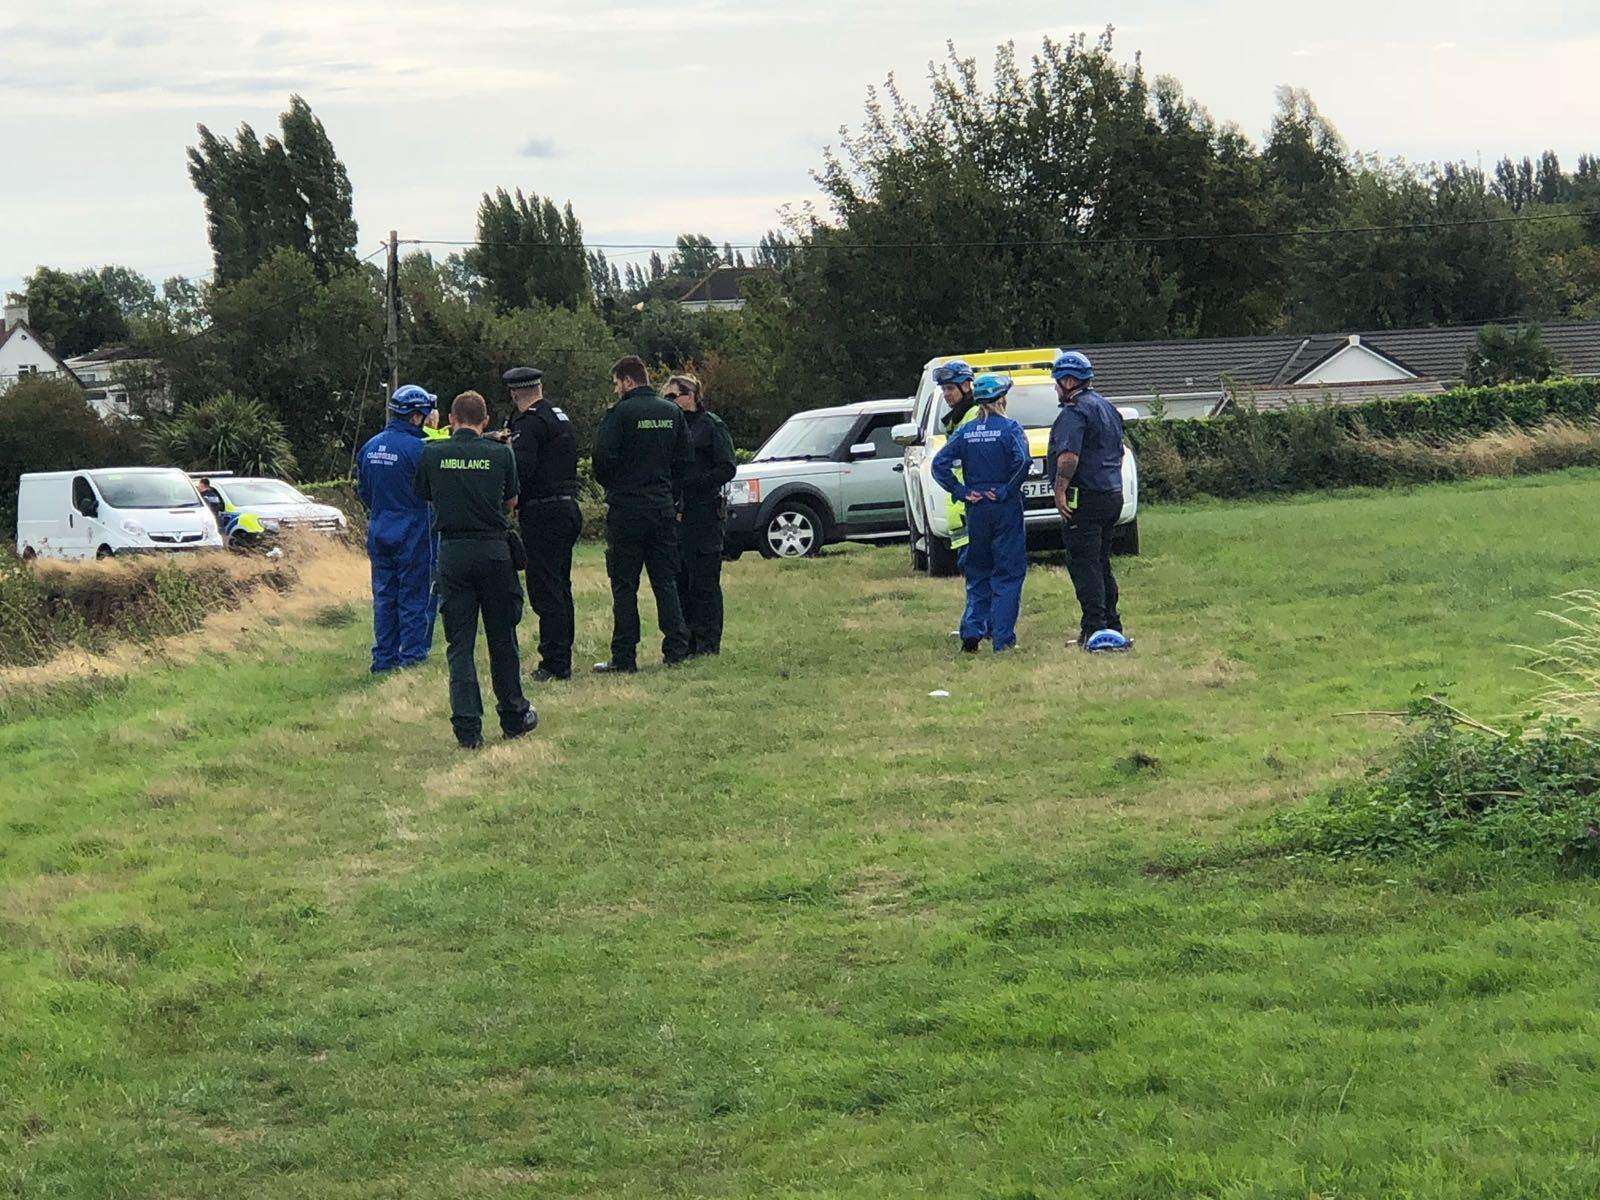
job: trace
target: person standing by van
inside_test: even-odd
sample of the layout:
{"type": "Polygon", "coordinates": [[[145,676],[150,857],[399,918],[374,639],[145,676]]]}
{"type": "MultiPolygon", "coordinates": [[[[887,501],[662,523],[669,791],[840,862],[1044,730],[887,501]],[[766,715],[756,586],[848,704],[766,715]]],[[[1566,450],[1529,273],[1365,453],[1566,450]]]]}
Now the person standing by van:
{"type": "Polygon", "coordinates": [[[1054,500],[1062,521],[1068,569],[1081,611],[1080,632],[1075,644],[1086,651],[1127,650],[1132,644],[1122,633],[1118,585],[1110,563],[1112,533],[1122,511],[1123,420],[1117,408],[1088,386],[1094,374],[1090,360],[1079,351],[1068,351],[1058,356],[1052,367],[1060,408],[1051,430],[1047,460],[1054,468],[1054,500]]]}
{"type": "Polygon", "coordinates": [[[413,477],[422,452],[424,419],[435,406],[435,397],[415,384],[398,388],[388,402],[389,419],[383,430],[367,441],[358,455],[358,495],[369,511],[367,546],[371,567],[374,631],[370,670],[375,674],[425,661],[431,648],[434,611],[431,600],[433,558],[429,505],[413,488],[413,477]]]}
{"type": "Polygon", "coordinates": [[[941,487],[965,502],[969,539],[961,563],[966,582],[966,603],[959,630],[963,652],[975,652],[987,636],[997,654],[1015,645],[1015,629],[1027,567],[1023,501],[1020,490],[1030,462],[1026,435],[1019,423],[1004,416],[1006,397],[1013,383],[1008,376],[988,374],[978,377],[971,390],[977,411],[972,420],[957,425],[932,462],[932,475],[941,487]]]}

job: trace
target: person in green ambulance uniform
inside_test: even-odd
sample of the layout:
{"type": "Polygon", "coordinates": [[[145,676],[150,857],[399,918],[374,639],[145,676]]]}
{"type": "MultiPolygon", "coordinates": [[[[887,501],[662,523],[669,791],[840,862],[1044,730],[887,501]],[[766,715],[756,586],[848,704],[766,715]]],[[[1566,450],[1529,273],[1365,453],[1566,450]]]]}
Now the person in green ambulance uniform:
{"type": "Polygon", "coordinates": [[[479,393],[467,390],[452,401],[449,417],[451,437],[425,442],[413,481],[417,495],[432,504],[440,543],[436,574],[449,664],[451,723],[459,745],[471,750],[482,746],[483,709],[475,662],[478,619],[482,615],[500,726],[507,739],[522,736],[538,726],[537,713],[522,692],[516,630],[523,608],[523,596],[515,565],[508,517],[515,509],[519,486],[512,447],[482,436],[489,420],[486,402],[479,393]]]}

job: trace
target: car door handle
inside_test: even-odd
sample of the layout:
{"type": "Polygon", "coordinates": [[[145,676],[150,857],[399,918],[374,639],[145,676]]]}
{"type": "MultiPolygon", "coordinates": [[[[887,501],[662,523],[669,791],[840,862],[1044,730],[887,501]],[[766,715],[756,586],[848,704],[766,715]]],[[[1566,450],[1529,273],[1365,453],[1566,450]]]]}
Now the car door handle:
{"type": "Polygon", "coordinates": [[[895,472],[904,472],[904,464],[900,463],[894,465],[892,469],[895,472]]]}

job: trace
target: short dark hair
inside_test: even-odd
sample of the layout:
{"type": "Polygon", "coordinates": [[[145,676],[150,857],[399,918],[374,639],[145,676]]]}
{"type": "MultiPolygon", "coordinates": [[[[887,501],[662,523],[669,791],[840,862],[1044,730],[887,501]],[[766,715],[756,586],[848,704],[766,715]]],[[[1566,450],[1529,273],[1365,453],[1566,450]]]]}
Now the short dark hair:
{"type": "Polygon", "coordinates": [[[648,370],[643,360],[636,355],[629,355],[621,358],[612,366],[611,373],[613,379],[641,387],[648,386],[650,382],[648,370]]]}
{"type": "Polygon", "coordinates": [[[450,414],[453,419],[462,424],[473,426],[486,424],[488,419],[488,409],[484,397],[476,391],[468,390],[457,395],[451,403],[450,414]]]}

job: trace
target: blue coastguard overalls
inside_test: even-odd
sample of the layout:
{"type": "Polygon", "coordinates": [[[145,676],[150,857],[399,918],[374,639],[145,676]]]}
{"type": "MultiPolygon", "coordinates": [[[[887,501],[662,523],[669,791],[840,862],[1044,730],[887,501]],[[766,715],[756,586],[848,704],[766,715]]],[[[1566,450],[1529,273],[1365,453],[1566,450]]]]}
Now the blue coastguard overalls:
{"type": "Polygon", "coordinates": [[[367,546],[371,565],[374,626],[371,670],[377,672],[424,662],[431,648],[434,610],[432,604],[433,553],[429,505],[415,494],[413,480],[424,442],[421,430],[404,419],[391,418],[383,430],[367,442],[359,455],[358,492],[369,511],[367,546]]]}
{"type": "Polygon", "coordinates": [[[995,492],[997,499],[966,500],[969,539],[962,565],[966,581],[966,606],[959,629],[963,640],[991,638],[994,650],[1001,651],[1013,645],[1023,583],[1027,570],[1023,504],[1020,488],[1029,466],[1027,438],[1019,422],[991,413],[959,426],[934,458],[932,476],[949,493],[964,498],[969,492],[995,492]],[[958,481],[953,470],[959,463],[963,477],[958,481]]]}

